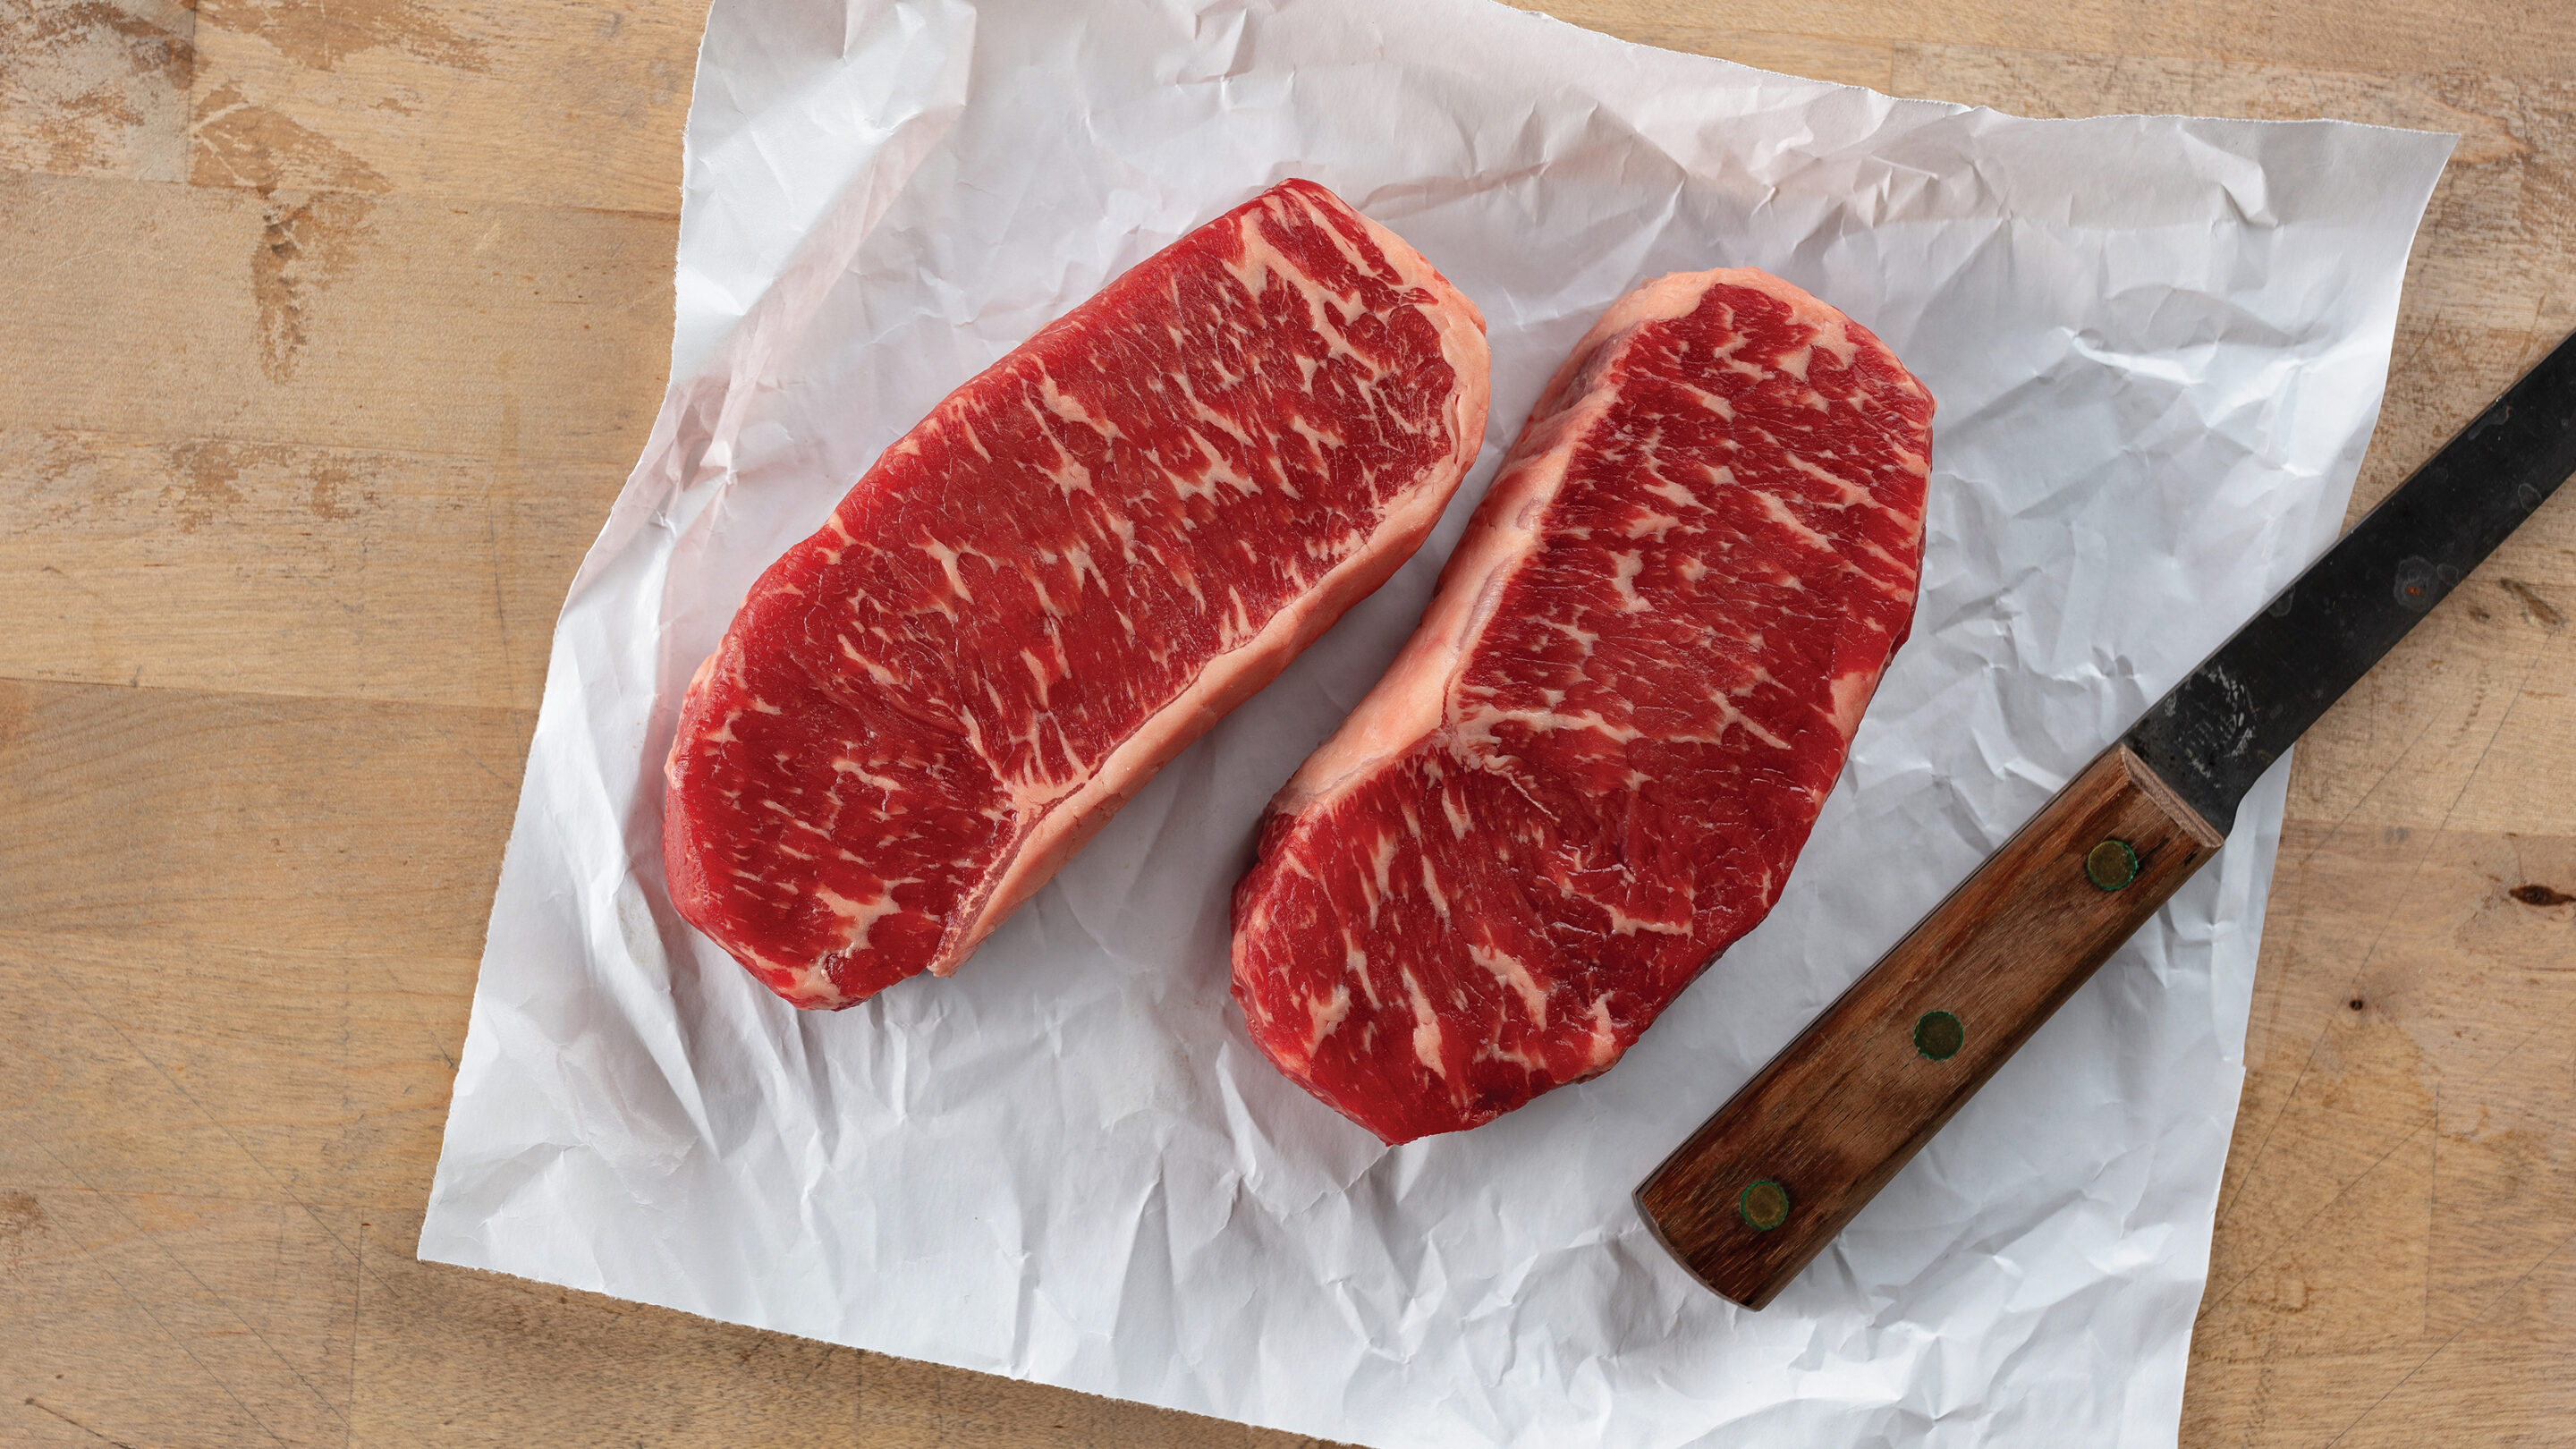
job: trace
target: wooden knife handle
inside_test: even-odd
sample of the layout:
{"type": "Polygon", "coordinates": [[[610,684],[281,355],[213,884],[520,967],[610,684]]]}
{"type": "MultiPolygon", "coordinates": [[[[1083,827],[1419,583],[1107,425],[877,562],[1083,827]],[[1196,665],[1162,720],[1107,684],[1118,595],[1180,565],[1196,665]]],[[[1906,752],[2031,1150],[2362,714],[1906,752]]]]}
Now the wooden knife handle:
{"type": "Polygon", "coordinates": [[[1660,1240],[1705,1285],[1730,1300],[1757,1310],[1774,1298],[1987,1079],[2221,845],[2221,837],[2124,746],[2115,746],[2090,765],[1638,1186],[1635,1203],[1660,1240]]]}

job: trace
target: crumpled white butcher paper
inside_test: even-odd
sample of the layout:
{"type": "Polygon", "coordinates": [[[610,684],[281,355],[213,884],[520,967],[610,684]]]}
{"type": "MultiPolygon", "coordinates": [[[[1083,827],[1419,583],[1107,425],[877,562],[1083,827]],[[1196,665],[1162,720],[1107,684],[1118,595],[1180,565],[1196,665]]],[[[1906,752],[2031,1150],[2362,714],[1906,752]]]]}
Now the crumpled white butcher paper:
{"type": "Polygon", "coordinates": [[[1632,45],[1480,0],[715,0],[688,122],[672,373],[658,421],[562,611],[419,1254],[789,1333],[1368,1445],[2168,1445],[2176,1440],[2189,1333],[2203,1289],[2285,779],[2277,768],[2244,806],[2230,845],[2035,1038],[1772,1306],[1747,1313],[1697,1287],[1650,1238],[1628,1196],[1643,1175],[2082,765],[2334,536],[2380,403],[2408,245],[2451,138],[2347,124],[2135,117],[2050,122],[1875,94],[1632,45]],[[1767,268],[1847,311],[1888,342],[1939,399],[1921,605],[1777,911],[1690,989],[1614,1070],[1475,1130],[1388,1149],[1287,1082],[1256,1053],[1228,996],[1228,900],[1264,802],[1380,674],[1542,382],[1604,305],[1650,277],[1723,265],[1767,268]],[[1494,403],[1481,461],[1422,553],[1269,687],[1178,760],[949,980],[914,979],[837,1015],[792,1011],[673,915],[659,865],[663,762],[682,689],[755,576],[942,396],[1155,249],[1288,176],[1324,183],[1431,257],[1490,320],[1494,403]]]}

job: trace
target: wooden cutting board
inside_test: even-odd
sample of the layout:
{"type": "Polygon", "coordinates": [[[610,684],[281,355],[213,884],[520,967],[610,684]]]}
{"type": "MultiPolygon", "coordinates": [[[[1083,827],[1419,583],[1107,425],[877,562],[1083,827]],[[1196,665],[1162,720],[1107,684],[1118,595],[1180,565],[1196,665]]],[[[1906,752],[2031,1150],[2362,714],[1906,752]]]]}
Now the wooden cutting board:
{"type": "MultiPolygon", "coordinates": [[[[665,372],[680,135],[701,11],[696,4],[390,0],[11,0],[0,8],[0,1336],[0,1444],[1288,1445],[1285,1436],[819,1345],[412,1259],[487,912],[558,601],[648,428],[665,372]]],[[[2560,1442],[2576,1409],[2576,957],[2576,492],[2527,527],[2301,747],[2255,997],[2245,1090],[2183,1418],[2190,1446],[2560,1442]]],[[[1874,87],[2045,115],[2132,111],[2342,117],[2463,133],[2415,253],[2386,411],[2355,502],[2366,506],[2576,320],[2576,28],[2560,0],[2075,0],[1578,0],[1560,14],[1631,38],[1874,87]]]]}

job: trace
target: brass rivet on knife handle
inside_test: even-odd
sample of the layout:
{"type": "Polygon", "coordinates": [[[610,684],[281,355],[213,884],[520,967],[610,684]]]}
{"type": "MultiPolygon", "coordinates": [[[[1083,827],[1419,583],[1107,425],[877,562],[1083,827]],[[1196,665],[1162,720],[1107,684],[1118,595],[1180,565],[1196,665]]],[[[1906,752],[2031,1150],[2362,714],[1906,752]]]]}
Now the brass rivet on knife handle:
{"type": "Polygon", "coordinates": [[[1915,1024],[1913,1039],[1917,1053],[1929,1061],[1942,1062],[1955,1057],[1965,1042],[1965,1028],[1959,1017],[1949,1011],[1935,1010],[1922,1015],[1915,1024]]]}
{"type": "Polygon", "coordinates": [[[2140,860],[2135,850],[2128,842],[2117,839],[2104,839],[2086,855],[2084,863],[2085,874],[2094,886],[2106,892],[2114,892],[2125,888],[2137,878],[2140,868],[2140,860]]]}
{"type": "Polygon", "coordinates": [[[1791,1207],[1791,1201],[1786,1188],[1775,1180],[1764,1178],[1749,1183],[1738,1196],[1738,1214],[1747,1225],[1757,1231],[1768,1232],[1776,1229],[1786,1223],[1791,1207]]]}
{"type": "Polygon", "coordinates": [[[1636,1205],[1661,1241],[1706,1285],[1734,1302],[1757,1309],[1770,1301],[2081,983],[2219,847],[2221,837],[2121,746],[2100,756],[1640,1185],[1636,1205]],[[2117,889],[2100,888],[2086,867],[2104,842],[2118,842],[2135,858],[2135,873],[2117,889]],[[1757,1226],[1744,1198],[1753,1180],[1797,1185],[1794,1212],[1784,1187],[1771,1227],[1757,1226]]]}

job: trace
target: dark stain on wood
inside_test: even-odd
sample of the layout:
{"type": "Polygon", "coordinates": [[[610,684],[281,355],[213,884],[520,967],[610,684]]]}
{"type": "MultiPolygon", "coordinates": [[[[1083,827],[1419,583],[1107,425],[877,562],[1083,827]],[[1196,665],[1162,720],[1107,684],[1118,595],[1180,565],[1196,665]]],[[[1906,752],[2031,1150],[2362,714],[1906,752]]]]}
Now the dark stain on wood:
{"type": "Polygon", "coordinates": [[[71,4],[0,5],[0,118],[0,161],[58,174],[126,173],[147,179],[164,179],[155,160],[178,137],[195,73],[194,8],[161,0],[81,0],[71,4]]]}
{"type": "Polygon", "coordinates": [[[18,1189],[0,1190],[0,1256],[13,1260],[23,1255],[25,1240],[49,1229],[48,1219],[39,1201],[32,1193],[18,1189]]]}
{"type": "Polygon", "coordinates": [[[273,382],[289,382],[310,336],[311,310],[316,300],[346,272],[376,204],[367,198],[341,193],[327,193],[300,199],[280,195],[263,213],[263,234],[251,257],[252,291],[258,310],[262,369],[273,382]]]}
{"type": "Polygon", "coordinates": [[[370,50],[395,49],[436,64],[477,72],[489,70],[486,45],[440,16],[441,7],[414,0],[337,0],[325,6],[299,0],[256,0],[249,4],[223,6],[224,27],[255,36],[293,60],[319,70],[332,70],[347,58],[370,50]]]}
{"type": "Polygon", "coordinates": [[[237,484],[242,466],[233,449],[218,443],[189,443],[171,449],[171,459],[180,477],[164,491],[164,498],[173,505],[181,533],[193,533],[206,526],[220,511],[244,501],[237,484]]]}
{"type": "Polygon", "coordinates": [[[254,103],[237,83],[228,81],[206,93],[195,105],[192,127],[194,143],[190,180],[193,184],[250,188],[266,196],[283,188],[379,193],[390,190],[386,176],[327,136],[268,107],[254,103]]]}
{"type": "Polygon", "coordinates": [[[2548,629],[2555,630],[2565,622],[2565,615],[2529,584],[2519,580],[2508,578],[2498,578],[2499,585],[2522,605],[2525,615],[2548,629]]]}
{"type": "Polygon", "coordinates": [[[275,383],[290,381],[309,336],[310,311],[315,300],[344,274],[376,208],[371,196],[391,189],[385,175],[328,137],[250,99],[237,84],[228,81],[204,95],[196,106],[191,181],[196,185],[248,188],[271,200],[263,215],[263,231],[251,257],[251,288],[257,310],[262,371],[275,383]]]}
{"type": "Polygon", "coordinates": [[[341,456],[283,445],[243,443],[225,440],[201,440],[172,445],[165,450],[174,477],[162,490],[161,499],[172,508],[179,532],[193,534],[236,508],[273,509],[282,491],[300,486],[302,508],[316,519],[335,523],[353,520],[382,506],[378,493],[367,485],[358,468],[341,456]]]}

